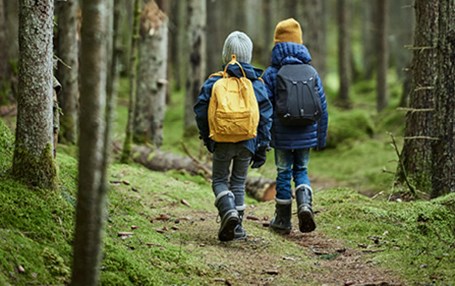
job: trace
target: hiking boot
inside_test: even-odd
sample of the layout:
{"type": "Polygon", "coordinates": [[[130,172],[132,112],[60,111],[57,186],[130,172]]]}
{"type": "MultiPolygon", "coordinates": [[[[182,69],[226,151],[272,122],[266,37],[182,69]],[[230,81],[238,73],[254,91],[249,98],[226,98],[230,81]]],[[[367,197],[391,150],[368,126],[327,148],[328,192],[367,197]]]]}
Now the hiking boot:
{"type": "Polygon", "coordinates": [[[314,219],[314,215],[312,209],[312,188],[308,185],[301,185],[297,187],[295,192],[297,205],[297,211],[299,223],[299,230],[304,233],[311,232],[316,229],[316,225],[314,219]]]}
{"type": "Polygon", "coordinates": [[[238,213],[235,207],[234,196],[232,192],[228,191],[224,191],[219,194],[216,199],[215,205],[218,209],[221,220],[220,228],[218,233],[218,237],[220,241],[229,241],[234,239],[235,233],[234,231],[239,224],[240,220],[238,213]]]}
{"type": "Polygon", "coordinates": [[[244,210],[238,210],[238,208],[237,208],[239,216],[240,222],[236,227],[234,230],[234,240],[242,240],[246,239],[247,235],[246,231],[245,230],[242,225],[242,223],[244,215],[244,210]]]}
{"type": "Polygon", "coordinates": [[[273,219],[271,220],[270,224],[270,228],[274,231],[280,234],[289,234],[291,231],[292,227],[291,220],[292,204],[292,200],[282,200],[276,199],[275,211],[275,215],[273,219]]]}

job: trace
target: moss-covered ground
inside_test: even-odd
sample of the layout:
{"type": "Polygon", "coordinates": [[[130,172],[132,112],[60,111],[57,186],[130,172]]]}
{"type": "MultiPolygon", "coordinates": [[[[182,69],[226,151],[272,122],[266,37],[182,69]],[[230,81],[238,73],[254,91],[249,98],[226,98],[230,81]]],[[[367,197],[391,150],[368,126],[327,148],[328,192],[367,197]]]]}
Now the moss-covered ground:
{"type": "MultiPolygon", "coordinates": [[[[310,173],[316,191],[314,202],[318,228],[314,233],[302,234],[295,229],[297,222],[294,214],[293,221],[294,229],[290,236],[284,237],[271,233],[266,226],[273,213],[273,202],[256,202],[248,197],[245,226],[249,235],[248,240],[225,243],[219,242],[216,237],[218,226],[210,184],[200,177],[178,172],[152,172],[139,165],[126,165],[113,162],[109,170],[108,215],[104,231],[104,243],[101,276],[101,285],[455,285],[455,194],[428,201],[403,202],[389,199],[393,193],[393,176],[396,166],[396,157],[387,132],[399,135],[402,130],[402,116],[393,109],[377,114],[374,110],[371,84],[353,87],[354,112],[342,111],[330,105],[329,149],[311,154],[310,173]]],[[[57,191],[31,189],[11,178],[8,171],[11,166],[14,137],[0,119],[0,285],[64,285],[69,283],[74,220],[77,170],[76,149],[60,145],[58,152],[59,187],[57,191]]],[[[166,117],[164,150],[184,154],[181,147],[183,129],[180,125],[183,116],[182,93],[174,93],[166,117]]],[[[114,140],[121,140],[126,116],[125,107],[120,97],[114,140]]],[[[274,178],[273,152],[268,153],[268,161],[262,169],[250,172],[274,178]]],[[[204,154],[198,138],[185,138],[185,143],[195,155],[204,154]]],[[[331,92],[336,84],[329,79],[327,85],[329,101],[334,99],[331,92]]],[[[391,100],[396,103],[398,99],[396,95],[391,100]]]]}

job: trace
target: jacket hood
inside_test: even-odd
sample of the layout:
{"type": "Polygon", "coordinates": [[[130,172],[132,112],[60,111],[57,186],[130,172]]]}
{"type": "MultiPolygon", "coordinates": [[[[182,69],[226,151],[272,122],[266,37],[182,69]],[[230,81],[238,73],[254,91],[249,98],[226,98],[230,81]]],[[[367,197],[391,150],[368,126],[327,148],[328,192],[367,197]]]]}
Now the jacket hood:
{"type": "MultiPolygon", "coordinates": [[[[240,62],[240,63],[242,67],[245,72],[247,78],[251,80],[253,80],[257,79],[261,76],[263,72],[261,69],[255,68],[251,65],[247,63],[240,62]]],[[[239,66],[237,65],[229,65],[227,71],[230,76],[241,77],[243,76],[242,71],[241,71],[239,66]]],[[[224,64],[223,67],[223,71],[225,67],[225,65],[224,64]]]]}
{"type": "Polygon", "coordinates": [[[272,51],[272,66],[279,67],[286,64],[308,64],[311,60],[311,56],[308,50],[305,45],[289,42],[283,42],[281,43],[277,43],[274,47],[272,51]]]}

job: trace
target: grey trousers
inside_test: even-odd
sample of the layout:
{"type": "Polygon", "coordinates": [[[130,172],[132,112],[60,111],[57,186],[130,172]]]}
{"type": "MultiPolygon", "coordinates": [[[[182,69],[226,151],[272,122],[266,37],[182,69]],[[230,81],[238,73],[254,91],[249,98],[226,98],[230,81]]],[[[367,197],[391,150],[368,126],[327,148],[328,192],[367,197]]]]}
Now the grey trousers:
{"type": "Polygon", "coordinates": [[[250,151],[244,147],[243,143],[217,143],[213,155],[212,178],[212,188],[216,198],[222,192],[230,190],[234,194],[236,207],[239,211],[244,209],[245,185],[248,169],[252,155],[250,151]]]}

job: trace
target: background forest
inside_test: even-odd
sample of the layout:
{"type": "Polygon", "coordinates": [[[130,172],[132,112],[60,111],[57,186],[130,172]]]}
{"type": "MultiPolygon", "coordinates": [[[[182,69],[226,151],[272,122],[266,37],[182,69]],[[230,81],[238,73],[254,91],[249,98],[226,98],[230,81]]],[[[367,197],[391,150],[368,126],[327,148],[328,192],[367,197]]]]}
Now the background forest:
{"type": "Polygon", "coordinates": [[[455,278],[455,106],[454,87],[455,4],[453,0],[245,0],[72,0],[0,1],[0,285],[404,285],[453,285],[455,278]],[[222,69],[221,53],[225,37],[234,30],[246,32],[254,43],[252,65],[265,69],[270,63],[275,24],[291,16],[302,25],[304,43],[312,55],[312,63],[320,73],[328,101],[329,123],[327,147],[321,151],[312,151],[309,172],[315,194],[315,216],[318,227],[314,233],[303,234],[294,229],[289,236],[274,235],[267,227],[274,210],[275,167],[273,150],[267,153],[267,163],[259,169],[250,169],[248,175],[246,221],[248,240],[223,243],[215,238],[218,226],[210,178],[211,157],[198,137],[193,107],[201,86],[209,75],[222,69]]]}

